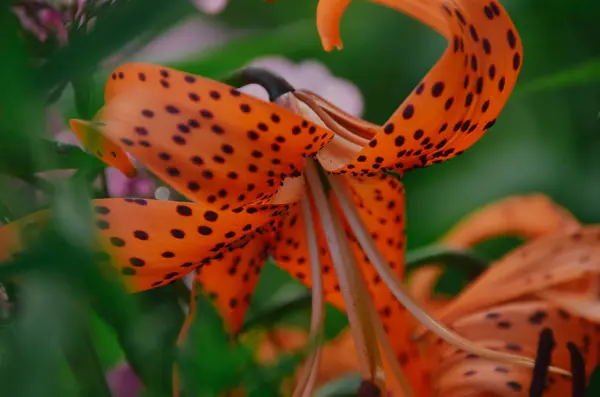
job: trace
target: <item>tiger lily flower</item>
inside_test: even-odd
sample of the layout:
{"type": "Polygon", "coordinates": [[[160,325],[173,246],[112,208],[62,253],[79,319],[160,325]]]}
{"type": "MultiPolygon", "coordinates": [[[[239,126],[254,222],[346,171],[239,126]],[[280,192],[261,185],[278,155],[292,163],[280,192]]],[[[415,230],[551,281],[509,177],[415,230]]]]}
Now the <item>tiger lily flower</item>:
{"type": "MultiPolygon", "coordinates": [[[[589,375],[600,362],[600,356],[596,347],[600,346],[600,318],[589,308],[598,306],[598,284],[597,275],[600,270],[600,252],[598,245],[600,229],[597,225],[583,226],[569,213],[543,196],[536,195],[510,198],[490,205],[461,222],[444,239],[449,246],[466,248],[487,238],[507,234],[519,235],[530,240],[495,263],[456,298],[441,305],[433,314],[436,318],[472,340],[480,341],[481,345],[504,351],[532,352],[535,348],[537,334],[542,327],[552,329],[557,342],[552,364],[563,368],[569,361],[568,342],[579,348],[589,375]]],[[[531,377],[531,370],[508,365],[498,366],[480,358],[461,354],[438,339],[428,341],[429,359],[439,395],[462,390],[475,390],[511,395],[511,391],[525,390],[524,385],[531,377]]],[[[570,379],[551,374],[544,394],[550,396],[569,395],[570,379]]],[[[424,296],[430,302],[432,296],[424,296]]]]}
{"type": "MultiPolygon", "coordinates": [[[[71,120],[71,127],[91,153],[130,176],[136,175],[128,154],[191,201],[177,202],[136,199],[94,199],[98,237],[98,258],[119,269],[131,293],[161,286],[196,271],[196,284],[213,297],[233,334],[239,329],[264,260],[271,254],[279,265],[312,289],[314,300],[312,336],[319,335],[323,300],[347,311],[364,379],[383,385],[379,345],[385,357],[387,380],[401,379],[407,394],[421,394],[429,388],[426,370],[416,358],[418,354],[405,327],[393,328],[407,321],[410,313],[442,339],[473,355],[533,367],[534,359],[479,347],[433,319],[401,286],[404,269],[404,190],[402,184],[384,171],[404,172],[450,159],[468,149],[494,124],[516,82],[521,65],[522,47],[517,31],[505,10],[496,2],[479,1],[427,2],[412,0],[393,2],[376,0],[412,16],[437,30],[449,40],[447,51],[382,127],[353,117],[313,93],[275,81],[263,81],[283,90],[271,90],[273,104],[253,98],[226,84],[157,65],[131,63],[116,67],[105,87],[105,104],[92,121],[71,120]],[[332,191],[326,194],[320,176],[325,175],[332,191]],[[397,357],[406,357],[399,369],[397,357]]],[[[346,3],[320,0],[317,19],[324,46],[328,50],[346,3]]],[[[295,395],[309,395],[318,361],[318,349],[311,357],[295,395]]],[[[21,248],[16,228],[31,221],[27,219],[2,229],[11,250],[21,248]]],[[[38,213],[31,220],[49,217],[38,213]]]]}

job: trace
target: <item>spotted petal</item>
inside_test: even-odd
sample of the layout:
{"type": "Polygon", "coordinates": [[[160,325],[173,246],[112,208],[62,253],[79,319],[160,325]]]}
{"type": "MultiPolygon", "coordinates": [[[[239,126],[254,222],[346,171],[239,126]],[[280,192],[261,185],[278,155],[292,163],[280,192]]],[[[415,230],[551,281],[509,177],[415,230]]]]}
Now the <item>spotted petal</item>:
{"type": "Polygon", "coordinates": [[[96,117],[95,133],[84,133],[81,123],[71,123],[77,134],[92,153],[97,154],[107,147],[119,144],[122,151],[112,149],[110,153],[102,153],[101,159],[111,159],[113,151],[119,159],[126,152],[191,200],[212,203],[221,209],[251,203],[270,201],[287,176],[299,176],[305,157],[313,154],[332,137],[332,133],[279,106],[246,95],[229,86],[207,79],[156,65],[129,63],[116,68],[106,86],[105,105],[96,117]],[[98,136],[103,136],[105,140],[98,140],[98,136]]]}
{"type": "Polygon", "coordinates": [[[436,316],[444,323],[451,322],[467,313],[540,292],[553,288],[560,288],[564,290],[582,290],[589,287],[589,279],[600,272],[600,249],[598,243],[600,239],[600,226],[588,226],[573,232],[557,233],[534,240],[507,255],[495,264],[462,292],[460,296],[442,309],[436,316]]]}
{"type": "MultiPolygon", "coordinates": [[[[226,253],[247,244],[259,232],[263,232],[275,226],[277,218],[283,211],[279,206],[251,207],[234,211],[218,211],[200,204],[136,199],[100,199],[93,201],[97,234],[96,256],[97,260],[118,269],[130,291],[135,292],[156,287],[173,281],[210,262],[211,257],[216,261],[226,261],[229,257],[226,253]]],[[[48,221],[48,211],[42,211],[0,229],[0,240],[3,244],[3,259],[25,247],[18,234],[22,228],[31,223],[48,221]]]]}
{"type": "Polygon", "coordinates": [[[251,235],[251,238],[243,248],[226,253],[222,256],[212,259],[199,270],[194,282],[202,285],[202,289],[214,300],[219,311],[224,320],[229,331],[233,334],[237,333],[241,328],[262,268],[267,259],[268,235],[251,235]]]}
{"type": "MultiPolygon", "coordinates": [[[[497,306],[492,306],[457,319],[450,324],[458,333],[483,345],[497,350],[534,356],[536,352],[537,340],[540,331],[547,327],[552,329],[556,343],[552,356],[552,365],[569,368],[569,356],[566,346],[567,342],[572,342],[579,347],[585,360],[588,376],[598,364],[598,346],[600,346],[600,334],[591,322],[568,314],[558,306],[542,301],[523,301],[497,306]]],[[[467,355],[438,340],[429,345],[428,352],[433,371],[434,384],[440,395],[458,394],[481,395],[515,396],[526,392],[532,379],[532,370],[524,367],[500,364],[467,355]]],[[[550,373],[545,396],[557,397],[570,395],[570,380],[550,373]]]]}
{"type": "MultiPolygon", "coordinates": [[[[426,166],[449,159],[461,153],[477,141],[495,122],[506,102],[516,82],[520,70],[523,50],[518,34],[509,16],[499,3],[479,0],[458,0],[445,2],[438,0],[371,0],[410,15],[435,29],[448,39],[449,45],[440,59],[383,126],[370,139],[353,161],[338,170],[364,174],[380,169],[391,169],[402,173],[416,167],[426,166]]],[[[317,19],[321,38],[327,49],[340,43],[338,30],[341,17],[349,1],[320,0],[317,19]]]]}
{"type": "MultiPolygon", "coordinates": [[[[491,203],[465,217],[448,233],[441,239],[441,243],[455,249],[470,249],[474,246],[488,239],[506,235],[512,235],[528,239],[534,239],[560,231],[575,230],[580,227],[579,222],[565,209],[556,204],[545,195],[535,194],[531,195],[514,196],[491,203]]],[[[446,301],[432,297],[434,285],[443,272],[441,267],[433,264],[416,270],[411,275],[410,287],[412,295],[422,303],[431,306],[441,306],[446,301]]],[[[597,283],[590,283],[590,288],[597,283]]]]}

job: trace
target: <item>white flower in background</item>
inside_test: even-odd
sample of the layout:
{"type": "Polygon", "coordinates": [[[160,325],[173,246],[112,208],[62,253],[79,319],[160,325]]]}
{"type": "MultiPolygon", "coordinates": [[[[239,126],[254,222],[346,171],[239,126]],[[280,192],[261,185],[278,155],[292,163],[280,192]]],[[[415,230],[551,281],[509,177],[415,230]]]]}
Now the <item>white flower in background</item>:
{"type": "MultiPolygon", "coordinates": [[[[331,102],[351,115],[358,117],[362,116],[364,105],[363,97],[358,87],[349,81],[335,76],[321,63],[317,61],[311,60],[295,63],[283,57],[278,56],[260,57],[252,62],[247,66],[259,67],[270,71],[282,77],[290,83],[293,87],[309,90],[331,102]]],[[[261,87],[257,85],[248,85],[241,90],[264,100],[269,100],[266,91],[261,87]]]]}
{"type": "Polygon", "coordinates": [[[205,13],[210,14],[216,14],[222,12],[228,4],[228,0],[192,0],[192,3],[198,8],[205,13]]]}

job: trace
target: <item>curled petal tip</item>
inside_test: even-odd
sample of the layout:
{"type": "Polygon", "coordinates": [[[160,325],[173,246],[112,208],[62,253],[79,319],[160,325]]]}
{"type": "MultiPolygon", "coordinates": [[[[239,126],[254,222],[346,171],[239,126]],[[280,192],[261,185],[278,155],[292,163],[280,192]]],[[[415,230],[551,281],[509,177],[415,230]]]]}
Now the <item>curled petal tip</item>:
{"type": "Polygon", "coordinates": [[[343,47],[339,32],[339,27],[342,16],[347,6],[350,4],[351,0],[320,0],[317,7],[317,28],[323,47],[326,52],[330,52],[334,48],[341,50],[343,47]]]}
{"type": "Polygon", "coordinates": [[[333,42],[323,40],[322,45],[324,49],[326,52],[330,52],[334,50],[334,49],[341,50],[343,49],[343,45],[341,41],[333,42]]]}

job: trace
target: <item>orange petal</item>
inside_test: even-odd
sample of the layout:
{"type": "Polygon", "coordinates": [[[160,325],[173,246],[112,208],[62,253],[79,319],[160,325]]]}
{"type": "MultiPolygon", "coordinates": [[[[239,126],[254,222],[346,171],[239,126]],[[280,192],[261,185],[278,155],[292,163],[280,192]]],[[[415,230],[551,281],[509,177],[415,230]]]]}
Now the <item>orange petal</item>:
{"type": "MultiPolygon", "coordinates": [[[[558,306],[542,301],[526,301],[491,307],[456,320],[449,324],[460,334],[469,339],[498,350],[521,353],[531,356],[535,355],[539,334],[544,327],[553,329],[556,345],[552,358],[552,365],[569,368],[569,355],[565,344],[570,341],[579,347],[586,361],[586,365],[588,376],[598,364],[598,347],[600,343],[600,334],[591,322],[568,314],[558,306]]],[[[430,361],[434,371],[435,386],[439,391],[439,395],[451,395],[459,389],[489,393],[494,392],[498,395],[515,395],[518,391],[527,392],[532,375],[532,369],[495,363],[467,356],[457,352],[454,347],[436,341],[429,346],[430,361]]],[[[556,396],[570,395],[569,388],[571,382],[566,380],[551,373],[547,395],[556,396]]]]}
{"type": "MultiPolygon", "coordinates": [[[[343,46],[339,31],[339,26],[344,13],[351,0],[319,0],[317,10],[317,27],[322,43],[324,49],[329,52],[334,48],[341,50],[343,46]]],[[[446,36],[450,34],[450,30],[448,24],[441,14],[431,12],[430,5],[422,1],[404,1],[400,6],[398,0],[371,0],[371,1],[396,9],[409,15],[421,21],[442,34],[446,36]]]]}
{"type": "MultiPolygon", "coordinates": [[[[110,264],[118,269],[131,292],[135,292],[160,286],[180,278],[208,262],[210,258],[220,259],[226,251],[232,250],[249,241],[254,237],[254,232],[262,232],[274,226],[282,208],[277,206],[251,207],[238,211],[217,211],[200,204],[138,199],[100,199],[93,201],[95,216],[95,223],[98,239],[96,256],[98,261],[110,264]]],[[[31,223],[30,218],[42,217],[46,211],[28,217],[0,229],[0,235],[5,255],[24,248],[16,232],[27,223],[31,223]]]]}
{"type": "Polygon", "coordinates": [[[470,312],[560,286],[567,290],[574,288],[566,283],[589,280],[594,275],[600,272],[600,226],[589,226],[574,232],[558,233],[533,240],[510,253],[493,265],[472,284],[465,289],[458,297],[445,307],[435,316],[444,323],[450,322],[470,312]]]}
{"type": "MultiPolygon", "coordinates": [[[[369,143],[351,163],[337,171],[347,171],[359,174],[372,172],[379,169],[391,169],[402,172],[444,161],[461,153],[477,141],[495,122],[514,87],[521,67],[523,49],[516,29],[505,10],[496,2],[491,3],[469,0],[461,0],[445,3],[438,0],[426,2],[422,0],[371,0],[406,13],[435,28],[448,39],[449,45],[441,58],[369,143]]],[[[346,1],[321,0],[332,7],[319,6],[324,10],[329,10],[332,19],[327,23],[339,24],[340,12],[347,5],[346,1]]],[[[319,25],[325,41],[331,39],[335,43],[334,27],[325,24],[326,28],[319,25]]],[[[327,20],[328,15],[320,15],[318,21],[327,20]]]]}
{"type": "Polygon", "coordinates": [[[526,238],[536,238],[556,232],[579,229],[579,223],[572,214],[546,196],[541,194],[514,196],[490,204],[470,214],[456,225],[442,240],[444,244],[457,249],[467,249],[487,239],[503,235],[514,235],[526,238]]]}
{"type": "Polygon", "coordinates": [[[107,138],[102,132],[100,128],[102,124],[83,120],[71,119],[69,125],[74,133],[87,150],[108,165],[115,168],[119,169],[122,173],[131,178],[135,177],[137,173],[136,169],[129,159],[127,155],[122,149],[120,145],[107,138]]]}
{"type": "Polygon", "coordinates": [[[137,160],[191,200],[215,203],[220,208],[270,200],[287,176],[299,176],[304,164],[304,157],[314,154],[326,142],[332,138],[332,133],[279,106],[244,94],[229,86],[207,79],[156,65],[130,63],[118,67],[107,82],[105,93],[105,105],[96,117],[103,125],[97,127],[107,141],[117,143],[137,160]]]}
{"type": "MultiPolygon", "coordinates": [[[[526,238],[536,238],[556,232],[579,229],[579,223],[572,214],[555,203],[545,195],[538,194],[515,196],[500,200],[484,207],[470,214],[459,222],[442,240],[444,245],[457,249],[468,249],[488,239],[503,235],[514,235],[526,238]]],[[[415,270],[411,276],[410,286],[413,296],[427,306],[440,308],[446,301],[432,298],[433,286],[443,272],[440,267],[432,265],[415,270]]]]}
{"type": "Polygon", "coordinates": [[[204,291],[214,300],[219,311],[225,322],[227,328],[233,334],[237,333],[241,328],[262,268],[267,258],[267,238],[263,235],[253,235],[246,246],[241,249],[237,249],[230,252],[225,252],[223,256],[212,259],[199,270],[193,283],[199,283],[204,291]]]}

